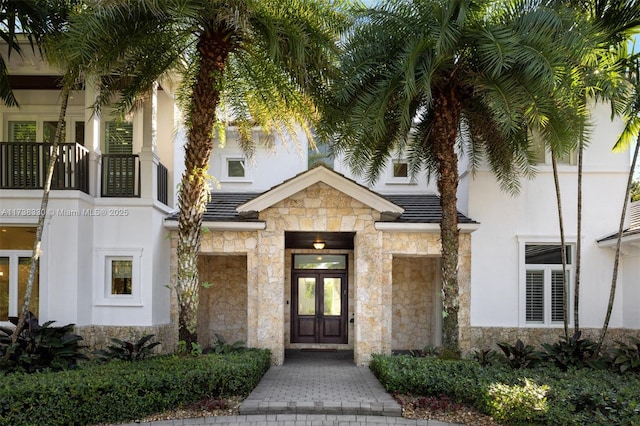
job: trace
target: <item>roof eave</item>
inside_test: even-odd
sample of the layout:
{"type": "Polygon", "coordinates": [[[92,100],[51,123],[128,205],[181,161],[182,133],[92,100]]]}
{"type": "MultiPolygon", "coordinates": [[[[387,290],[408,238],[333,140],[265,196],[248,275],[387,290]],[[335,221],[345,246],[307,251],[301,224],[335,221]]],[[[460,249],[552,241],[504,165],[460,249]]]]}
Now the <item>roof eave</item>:
{"type": "MultiPolygon", "coordinates": [[[[418,223],[396,222],[376,222],[374,225],[375,229],[384,232],[415,232],[436,233],[440,232],[440,223],[418,223]]],[[[480,225],[479,223],[458,223],[458,229],[463,233],[471,233],[479,229],[480,225]]]]}
{"type": "MultiPolygon", "coordinates": [[[[235,221],[202,221],[202,227],[214,231],[257,231],[266,229],[266,222],[260,221],[251,222],[235,221]]],[[[178,220],[164,220],[164,227],[171,230],[178,230],[178,220]]]]}

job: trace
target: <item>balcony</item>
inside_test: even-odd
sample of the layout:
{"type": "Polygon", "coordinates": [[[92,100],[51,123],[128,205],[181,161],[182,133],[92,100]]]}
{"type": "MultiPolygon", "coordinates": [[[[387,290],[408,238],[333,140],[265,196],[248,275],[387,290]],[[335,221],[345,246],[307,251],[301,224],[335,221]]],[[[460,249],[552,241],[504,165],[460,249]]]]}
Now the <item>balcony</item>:
{"type": "MultiPolygon", "coordinates": [[[[50,157],[53,148],[51,143],[34,143],[0,142],[0,189],[43,189],[50,157]]],[[[88,150],[78,144],[72,143],[63,143],[58,145],[58,156],[55,166],[51,186],[51,190],[79,190],[89,194],[89,163],[88,150]]]]}
{"type": "MultiPolygon", "coordinates": [[[[0,142],[0,189],[43,189],[50,157],[53,148],[51,143],[19,142],[0,142]]],[[[137,198],[141,197],[141,169],[139,156],[134,154],[103,154],[102,159],[102,167],[100,173],[100,197],[137,198]]],[[[73,143],[63,143],[58,145],[58,154],[51,187],[52,190],[77,190],[90,194],[90,172],[89,151],[81,145],[73,143]]],[[[155,168],[157,183],[157,200],[166,205],[168,200],[168,173],[166,168],[159,162],[155,168]]]]}

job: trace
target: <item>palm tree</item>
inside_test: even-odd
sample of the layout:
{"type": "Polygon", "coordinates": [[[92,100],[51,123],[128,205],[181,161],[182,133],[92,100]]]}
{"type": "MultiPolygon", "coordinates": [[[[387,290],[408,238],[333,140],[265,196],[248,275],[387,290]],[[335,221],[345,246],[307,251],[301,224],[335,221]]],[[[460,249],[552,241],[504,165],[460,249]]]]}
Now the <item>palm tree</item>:
{"type": "MultiPolygon", "coordinates": [[[[560,3],[566,3],[584,15],[585,19],[594,24],[596,31],[593,40],[593,48],[588,50],[575,71],[581,73],[582,78],[572,80],[580,85],[573,88],[576,93],[583,92],[582,101],[586,104],[588,100],[604,101],[611,104],[612,113],[618,112],[628,94],[628,86],[625,77],[628,50],[626,46],[631,36],[640,25],[640,11],[635,0],[560,0],[560,3]]],[[[583,152],[589,141],[587,129],[583,128],[577,144],[578,175],[577,194],[577,231],[575,257],[574,307],[574,330],[577,334],[580,330],[579,322],[581,263],[582,203],[582,184],[583,152]]],[[[564,232],[559,181],[557,168],[554,162],[553,172],[557,199],[562,249],[564,250],[564,232]]],[[[567,294],[565,290],[563,299],[565,336],[568,339],[568,303],[567,294]]],[[[566,277],[566,258],[563,251],[563,272],[566,277]]],[[[558,153],[551,150],[555,161],[556,156],[568,153],[558,153]]]]}
{"type": "Polygon", "coordinates": [[[463,152],[470,155],[474,169],[484,157],[504,189],[515,192],[519,189],[518,178],[533,175],[530,139],[534,130],[551,145],[561,147],[577,139],[577,127],[586,120],[584,110],[556,86],[559,76],[564,75],[586,41],[580,32],[589,29],[584,25],[573,25],[576,18],[568,11],[560,13],[535,1],[434,0],[416,1],[393,0],[361,12],[347,42],[343,63],[344,80],[336,89],[336,113],[328,130],[336,132],[335,149],[343,153],[353,171],[375,181],[393,153],[406,151],[413,175],[423,169],[436,178],[442,212],[442,220],[440,225],[443,305],[443,345],[449,349],[458,352],[458,229],[457,218],[458,156],[463,152]]]}
{"type": "MultiPolygon", "coordinates": [[[[74,88],[80,69],[80,64],[72,65],[63,61],[64,52],[55,50],[55,44],[51,41],[64,30],[65,23],[67,18],[77,3],[73,1],[33,2],[26,2],[18,8],[21,12],[8,11],[8,15],[17,15],[21,25],[36,23],[30,26],[28,37],[31,41],[35,40],[47,59],[61,65],[64,70],[58,122],[51,149],[44,185],[39,217],[24,297],[17,324],[12,336],[12,344],[16,342],[25,325],[28,313],[41,251],[41,241],[44,228],[51,185],[54,171],[58,156],[58,146],[64,133],[65,119],[70,92],[74,88]]],[[[11,49],[11,43],[16,43],[14,29],[7,32],[11,35],[9,43],[9,52],[11,49]]],[[[8,98],[4,102],[8,104],[15,100],[9,86],[8,98]]],[[[8,359],[11,351],[7,351],[4,358],[8,359]]],[[[3,75],[0,80],[9,76],[3,75]]],[[[14,20],[12,25],[16,25],[14,20]]],[[[4,87],[2,82],[0,87],[4,87]]]]}
{"type": "Polygon", "coordinates": [[[253,0],[125,0],[93,4],[71,27],[68,42],[79,57],[103,70],[105,77],[95,108],[110,102],[115,92],[121,95],[115,106],[122,113],[129,111],[154,83],[171,73],[181,78],[181,99],[186,114],[187,142],[185,148],[185,171],[181,180],[179,198],[178,265],[175,286],[179,307],[179,338],[189,346],[197,341],[196,326],[200,283],[197,268],[202,217],[209,193],[207,167],[213,149],[212,132],[222,124],[225,114],[239,127],[242,145],[250,154],[252,147],[250,127],[257,125],[294,135],[297,126],[301,124],[307,131],[318,118],[322,109],[324,92],[335,68],[337,41],[348,24],[345,6],[341,0],[293,0],[275,1],[253,0]]]}
{"type": "Polygon", "coordinates": [[[625,192],[617,236],[612,278],[608,303],[605,318],[598,339],[598,350],[602,347],[606,336],[612,311],[616,293],[620,254],[621,250],[621,242],[624,230],[624,225],[627,207],[629,203],[633,182],[633,176],[640,152],[640,54],[635,54],[628,62],[628,71],[629,81],[633,89],[632,95],[625,106],[624,112],[624,116],[626,123],[625,127],[616,144],[615,149],[623,149],[630,146],[635,136],[635,146],[625,192]]]}

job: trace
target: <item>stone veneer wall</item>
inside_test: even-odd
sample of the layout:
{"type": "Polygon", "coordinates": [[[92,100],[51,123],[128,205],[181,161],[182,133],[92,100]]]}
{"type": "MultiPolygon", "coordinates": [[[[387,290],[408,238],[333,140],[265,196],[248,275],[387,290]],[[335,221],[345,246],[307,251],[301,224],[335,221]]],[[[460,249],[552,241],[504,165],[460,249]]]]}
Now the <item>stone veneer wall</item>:
{"type": "Polygon", "coordinates": [[[349,285],[354,285],[355,312],[354,337],[354,357],[357,364],[367,363],[369,354],[381,351],[381,301],[379,265],[379,256],[381,248],[381,235],[374,227],[374,222],[380,218],[380,213],[326,184],[319,182],[279,202],[259,214],[259,219],[266,221],[266,229],[259,232],[258,254],[259,310],[252,314],[260,319],[257,340],[257,346],[271,348],[275,364],[281,364],[284,359],[285,290],[286,277],[284,237],[285,231],[356,232],[354,258],[354,281],[349,285]]]}
{"type": "Polygon", "coordinates": [[[216,333],[221,335],[228,343],[240,341],[247,342],[247,255],[199,255],[198,266],[200,280],[211,284],[210,288],[200,288],[198,327],[198,339],[203,348],[211,347],[217,340],[216,333]]]}
{"type": "MultiPolygon", "coordinates": [[[[286,312],[286,293],[290,278],[290,269],[285,268],[285,231],[355,232],[353,262],[349,277],[350,295],[353,301],[354,323],[349,325],[349,338],[354,350],[354,360],[357,365],[368,365],[372,353],[390,353],[392,348],[392,260],[394,256],[425,256],[440,257],[439,232],[382,232],[375,229],[375,222],[380,220],[380,212],[320,181],[259,213],[259,219],[265,221],[265,229],[258,231],[210,231],[202,234],[201,254],[233,254],[246,256],[247,286],[247,346],[271,349],[273,364],[280,365],[284,360],[286,312]]],[[[460,314],[461,342],[469,346],[470,339],[463,334],[469,330],[470,234],[460,234],[459,278],[460,286],[460,314]]],[[[177,264],[176,254],[177,232],[173,232],[171,270],[174,277],[177,264]]],[[[172,323],[177,324],[178,313],[176,296],[172,292],[172,323]]],[[[434,322],[434,328],[439,329],[440,323],[434,322]]],[[[440,336],[433,336],[436,343],[440,336]]]]}
{"type": "Polygon", "coordinates": [[[393,257],[392,286],[392,350],[422,349],[427,345],[435,345],[433,338],[436,278],[438,277],[438,262],[436,258],[422,257],[393,257]]]}
{"type": "Polygon", "coordinates": [[[125,341],[136,341],[145,335],[154,334],[152,341],[162,343],[154,348],[155,353],[173,353],[176,349],[178,333],[177,323],[152,326],[147,327],[137,326],[126,327],[120,326],[98,326],[96,325],[75,327],[75,332],[85,339],[80,343],[89,346],[90,350],[103,349],[112,343],[110,339],[115,338],[125,341]]]}
{"type": "MultiPolygon", "coordinates": [[[[515,344],[516,340],[520,339],[526,344],[530,344],[534,346],[538,349],[542,343],[556,343],[564,333],[563,328],[528,328],[506,327],[470,327],[470,346],[465,352],[471,352],[475,350],[492,349],[498,350],[497,343],[504,342],[515,344]]],[[[640,339],[640,330],[624,329],[613,329],[608,329],[605,341],[605,346],[612,343],[617,340],[624,341],[626,336],[632,335],[640,339]]],[[[599,338],[600,329],[587,328],[582,330],[581,339],[588,338],[595,341],[599,338]]],[[[570,335],[574,334],[572,326],[569,331],[570,335]]]]}

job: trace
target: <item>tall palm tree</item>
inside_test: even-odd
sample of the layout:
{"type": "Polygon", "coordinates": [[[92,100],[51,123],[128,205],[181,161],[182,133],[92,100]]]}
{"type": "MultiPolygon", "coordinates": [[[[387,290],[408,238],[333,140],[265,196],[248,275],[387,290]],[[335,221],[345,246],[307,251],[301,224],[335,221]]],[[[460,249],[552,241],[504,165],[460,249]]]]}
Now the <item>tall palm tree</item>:
{"type": "MultiPolygon", "coordinates": [[[[581,74],[580,78],[571,80],[575,83],[574,92],[578,93],[582,92],[582,99],[585,104],[589,101],[603,101],[611,104],[613,114],[622,112],[629,89],[626,79],[628,53],[627,44],[640,25],[640,10],[635,0],[559,0],[560,4],[566,4],[583,14],[585,19],[592,23],[597,31],[593,34],[592,49],[588,50],[574,71],[581,74]]],[[[588,128],[583,128],[577,144],[578,175],[577,196],[577,231],[575,255],[574,310],[574,332],[580,332],[579,312],[580,304],[582,209],[582,184],[583,152],[589,141],[588,128]]],[[[557,168],[554,163],[553,172],[557,199],[562,249],[564,250],[564,229],[560,197],[560,188],[557,168]]],[[[567,291],[563,293],[565,337],[568,338],[568,306],[567,291]]],[[[566,258],[563,252],[563,272],[566,277],[566,258]]],[[[568,152],[559,153],[551,149],[553,158],[568,152]]]]}
{"type": "Polygon", "coordinates": [[[630,199],[631,190],[633,185],[633,176],[640,152],[640,54],[635,54],[628,62],[628,73],[629,81],[633,88],[633,92],[624,108],[625,127],[614,148],[619,149],[623,149],[630,146],[635,136],[635,146],[625,192],[617,236],[612,278],[609,296],[605,318],[598,339],[598,350],[602,347],[607,333],[616,293],[618,273],[622,239],[624,230],[624,225],[627,209],[630,199]]]}
{"type": "Polygon", "coordinates": [[[360,13],[359,18],[347,41],[343,64],[344,81],[336,89],[337,113],[329,130],[336,132],[335,149],[344,154],[353,171],[375,181],[394,152],[407,152],[412,174],[424,169],[436,178],[442,212],[442,220],[440,225],[443,305],[443,345],[450,350],[459,351],[458,304],[458,228],[457,218],[458,156],[463,151],[471,157],[475,169],[483,155],[504,189],[514,192],[519,189],[518,178],[533,175],[530,139],[533,130],[549,143],[559,147],[577,139],[576,130],[585,118],[584,109],[557,87],[557,80],[568,71],[568,59],[575,58],[582,49],[584,25],[573,25],[576,18],[567,10],[560,13],[536,1],[444,0],[392,0],[360,13]]]}
{"type": "MultiPolygon", "coordinates": [[[[64,134],[65,120],[68,102],[71,90],[75,87],[80,68],[80,64],[65,63],[63,59],[65,51],[55,51],[54,39],[59,36],[64,29],[69,15],[79,2],[74,0],[56,1],[41,1],[25,2],[19,6],[10,1],[6,2],[16,9],[6,11],[7,15],[12,17],[13,21],[9,27],[5,27],[9,36],[7,40],[9,52],[12,48],[19,49],[17,45],[12,47],[12,43],[17,43],[14,26],[18,24],[24,31],[23,25],[28,25],[28,37],[32,44],[35,42],[48,60],[61,66],[63,73],[61,80],[61,95],[58,122],[53,141],[43,188],[43,192],[33,249],[24,297],[17,324],[12,336],[12,343],[15,344],[24,327],[28,315],[35,278],[35,274],[38,267],[41,250],[41,241],[44,228],[51,185],[55,166],[58,156],[58,147],[64,134]]],[[[2,96],[6,94],[8,98],[3,98],[8,106],[15,100],[14,106],[18,105],[8,84],[9,91],[5,92],[1,88],[2,96]]],[[[11,351],[7,351],[3,359],[8,359],[11,351]]],[[[0,81],[4,79],[9,75],[0,75],[0,81]]],[[[0,87],[5,88],[4,83],[0,82],[0,87]]]]}
{"type": "Polygon", "coordinates": [[[179,339],[190,345],[197,341],[196,326],[200,283],[197,268],[202,218],[209,191],[207,168],[213,148],[212,133],[223,121],[222,106],[226,116],[231,118],[240,129],[241,142],[250,154],[253,145],[250,129],[255,124],[295,136],[296,126],[300,124],[307,130],[318,119],[324,103],[322,99],[335,67],[337,43],[348,23],[345,4],[340,0],[122,0],[95,3],[72,25],[68,40],[76,54],[97,65],[105,75],[96,107],[109,103],[116,92],[121,95],[115,106],[122,113],[128,112],[156,81],[170,74],[181,76],[181,99],[186,114],[187,142],[185,148],[185,170],[180,185],[179,198],[178,266],[175,286],[179,307],[179,339]]]}

